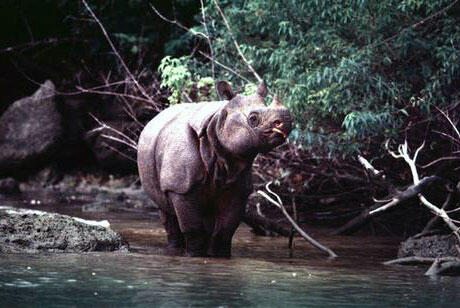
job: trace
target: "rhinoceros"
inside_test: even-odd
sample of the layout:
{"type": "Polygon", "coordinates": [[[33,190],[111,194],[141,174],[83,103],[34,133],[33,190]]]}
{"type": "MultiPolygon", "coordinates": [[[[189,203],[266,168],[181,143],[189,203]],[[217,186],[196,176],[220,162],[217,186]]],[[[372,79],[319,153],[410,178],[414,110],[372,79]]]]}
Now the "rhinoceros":
{"type": "Polygon", "coordinates": [[[198,256],[230,257],[232,238],[244,215],[247,199],[252,190],[251,171],[253,162],[258,153],[266,153],[284,142],[291,130],[292,122],[290,113],[275,95],[269,107],[264,104],[268,92],[265,82],[261,82],[253,95],[245,96],[235,94],[227,82],[221,80],[217,85],[218,94],[227,99],[222,101],[177,104],[171,106],[158,114],[144,128],[138,141],[138,166],[141,183],[148,196],[158,205],[161,219],[167,233],[167,254],[177,255],[198,256]]]}

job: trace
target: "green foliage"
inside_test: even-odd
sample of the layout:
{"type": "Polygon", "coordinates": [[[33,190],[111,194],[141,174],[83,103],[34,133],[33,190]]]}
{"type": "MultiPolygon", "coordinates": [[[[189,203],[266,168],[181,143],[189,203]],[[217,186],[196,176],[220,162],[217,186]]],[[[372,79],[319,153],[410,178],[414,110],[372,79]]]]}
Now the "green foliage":
{"type": "Polygon", "coordinates": [[[187,67],[185,63],[188,59],[188,57],[175,58],[171,58],[170,56],[166,56],[161,62],[158,69],[161,75],[162,79],[161,86],[171,89],[171,94],[169,100],[171,104],[175,104],[180,103],[182,94],[186,87],[190,86],[191,74],[187,67]]]}
{"type": "Polygon", "coordinates": [[[192,77],[189,67],[193,62],[189,56],[186,56],[178,58],[174,58],[167,56],[162,59],[158,69],[161,75],[161,86],[169,88],[171,92],[171,94],[168,99],[171,105],[183,102],[183,95],[188,95],[192,92],[197,92],[193,95],[193,99],[189,97],[190,100],[197,101],[201,101],[207,99],[217,99],[217,93],[210,93],[210,90],[214,88],[215,80],[211,77],[200,77],[197,73],[192,77]]]}
{"type": "MultiPolygon", "coordinates": [[[[451,3],[450,0],[401,0],[307,1],[246,0],[226,1],[221,0],[220,4],[245,55],[274,91],[278,92],[296,117],[296,128],[290,137],[329,155],[356,153],[370,140],[379,140],[396,135],[403,127],[412,113],[421,114],[428,118],[432,105],[444,107],[459,99],[460,87],[460,18],[458,5],[421,23],[422,20],[436,13],[451,3]]],[[[235,50],[231,36],[224,24],[212,0],[206,4],[207,23],[216,59],[250,80],[254,78],[235,50]]],[[[216,64],[217,78],[230,79],[239,88],[248,82],[216,64]]],[[[211,76],[209,60],[203,59],[191,68],[192,75],[211,76]]],[[[204,26],[197,26],[195,30],[205,32],[204,26]]],[[[201,14],[195,18],[201,21],[201,14]]]]}

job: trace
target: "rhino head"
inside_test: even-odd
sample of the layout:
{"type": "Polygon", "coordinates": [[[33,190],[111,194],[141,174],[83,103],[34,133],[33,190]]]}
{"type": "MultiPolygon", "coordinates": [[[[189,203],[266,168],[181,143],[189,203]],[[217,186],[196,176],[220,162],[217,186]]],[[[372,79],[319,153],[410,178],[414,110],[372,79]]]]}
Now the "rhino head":
{"type": "Polygon", "coordinates": [[[216,137],[223,148],[228,152],[240,157],[254,156],[258,153],[265,153],[284,142],[292,129],[292,120],[289,110],[283,106],[278,97],[274,96],[272,103],[268,107],[265,103],[265,98],[268,92],[265,82],[260,83],[255,94],[248,96],[234,94],[229,84],[224,81],[217,82],[217,88],[219,95],[226,98],[228,102],[219,114],[216,127],[216,137]]]}

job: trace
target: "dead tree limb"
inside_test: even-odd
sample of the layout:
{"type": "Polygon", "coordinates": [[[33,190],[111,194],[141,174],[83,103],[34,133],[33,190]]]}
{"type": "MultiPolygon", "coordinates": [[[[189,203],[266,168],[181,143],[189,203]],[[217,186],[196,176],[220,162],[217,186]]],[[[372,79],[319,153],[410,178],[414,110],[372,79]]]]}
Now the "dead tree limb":
{"type": "Polygon", "coordinates": [[[409,257],[400,258],[384,262],[383,265],[410,265],[431,264],[430,268],[425,272],[425,276],[442,275],[456,275],[460,274],[460,258],[454,257],[441,257],[437,258],[429,257],[424,257],[413,256],[409,257]]]}
{"type": "MultiPolygon", "coordinates": [[[[411,257],[407,257],[399,258],[383,262],[384,265],[408,265],[427,264],[432,264],[436,259],[437,258],[429,257],[409,256],[411,257]]],[[[442,258],[448,260],[454,260],[458,258],[452,257],[445,257],[447,258],[442,258]]]]}
{"type": "Polygon", "coordinates": [[[435,260],[431,266],[425,273],[426,276],[441,275],[459,275],[460,273],[460,258],[447,259],[446,261],[446,258],[440,258],[435,260]]]}
{"type": "MultiPolygon", "coordinates": [[[[423,149],[424,143],[416,149],[414,156],[411,158],[409,154],[408,145],[406,139],[405,143],[398,146],[398,154],[388,149],[389,153],[395,158],[403,158],[409,166],[412,174],[413,182],[416,186],[420,182],[418,173],[416,165],[416,161],[418,153],[423,149]]],[[[460,226],[457,226],[453,220],[449,216],[447,212],[443,209],[438,207],[425,198],[421,193],[416,194],[422,203],[426,207],[434,214],[440,217],[445,223],[452,231],[452,233],[456,236],[458,241],[460,242],[460,233],[459,235],[460,226]]],[[[455,131],[458,133],[458,130],[455,131]]]]}
{"type": "Polygon", "coordinates": [[[275,193],[269,187],[272,182],[268,182],[265,187],[270,194],[276,198],[276,201],[266,193],[260,190],[256,191],[261,195],[270,202],[279,208],[288,220],[299,234],[306,240],[315,247],[324,252],[328,254],[330,258],[336,258],[337,256],[332,250],[327,247],[322,245],[310,236],[303,230],[299,226],[289,214],[285,208],[280,197],[275,193]]]}
{"type": "Polygon", "coordinates": [[[282,236],[286,236],[286,237],[290,235],[290,230],[279,223],[276,220],[264,217],[263,217],[256,212],[246,212],[246,213],[243,219],[243,222],[250,226],[256,234],[263,235],[267,235],[267,231],[273,232],[282,236]]]}
{"type": "Polygon", "coordinates": [[[430,176],[424,178],[416,185],[411,185],[405,190],[393,196],[391,201],[384,205],[382,205],[379,203],[373,205],[368,208],[364,209],[360,214],[338,229],[330,234],[335,235],[350,234],[354,232],[367,222],[371,217],[375,217],[383,213],[387,210],[403,202],[415,197],[420,193],[427,189],[430,186],[445,180],[437,176],[430,176]]]}

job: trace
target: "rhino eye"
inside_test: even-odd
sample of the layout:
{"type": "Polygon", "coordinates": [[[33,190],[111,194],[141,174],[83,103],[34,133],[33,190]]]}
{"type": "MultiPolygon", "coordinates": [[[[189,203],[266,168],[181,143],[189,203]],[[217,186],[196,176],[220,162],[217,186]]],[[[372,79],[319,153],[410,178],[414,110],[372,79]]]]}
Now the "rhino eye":
{"type": "Polygon", "coordinates": [[[255,113],[251,114],[248,118],[248,123],[250,127],[254,127],[258,125],[259,123],[259,116],[256,114],[255,113]]]}

